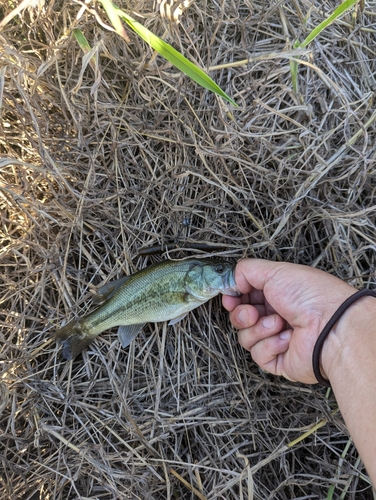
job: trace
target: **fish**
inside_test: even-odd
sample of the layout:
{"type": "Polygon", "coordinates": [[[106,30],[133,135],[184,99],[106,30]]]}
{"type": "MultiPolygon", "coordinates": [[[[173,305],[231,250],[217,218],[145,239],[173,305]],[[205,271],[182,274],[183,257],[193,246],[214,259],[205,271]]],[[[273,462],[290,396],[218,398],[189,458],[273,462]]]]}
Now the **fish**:
{"type": "Polygon", "coordinates": [[[97,302],[105,300],[103,304],[94,311],[83,317],[72,320],[55,333],[55,337],[63,346],[62,356],[68,360],[73,359],[99,335],[106,330],[118,326],[118,334],[120,342],[123,348],[127,347],[140,332],[146,323],[151,323],[169,321],[169,325],[174,324],[182,319],[191,311],[221,293],[235,296],[239,294],[234,277],[234,265],[222,259],[200,259],[193,258],[179,261],[165,260],[147,267],[133,274],[108,283],[98,290],[97,302]]]}

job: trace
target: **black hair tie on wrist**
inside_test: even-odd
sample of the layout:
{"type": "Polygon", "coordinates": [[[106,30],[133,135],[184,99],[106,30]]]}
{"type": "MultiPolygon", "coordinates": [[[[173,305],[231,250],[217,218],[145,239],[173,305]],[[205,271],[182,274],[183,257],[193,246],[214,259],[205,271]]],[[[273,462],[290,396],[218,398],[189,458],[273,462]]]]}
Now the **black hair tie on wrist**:
{"type": "Polygon", "coordinates": [[[312,359],[313,371],[316,378],[319,383],[326,387],[330,387],[329,381],[324,378],[321,373],[320,368],[320,357],[322,348],[325,341],[327,337],[344,312],[356,301],[365,296],[372,296],[376,298],[376,290],[363,289],[355,293],[343,302],[335,312],[323,329],[316,341],[313,352],[312,359]]]}

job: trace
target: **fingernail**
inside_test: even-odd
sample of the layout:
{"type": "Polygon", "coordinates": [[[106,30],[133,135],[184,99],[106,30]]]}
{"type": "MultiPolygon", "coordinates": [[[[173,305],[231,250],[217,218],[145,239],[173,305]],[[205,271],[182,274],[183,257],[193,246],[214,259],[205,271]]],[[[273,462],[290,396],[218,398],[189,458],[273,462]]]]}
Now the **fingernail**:
{"type": "Polygon", "coordinates": [[[248,325],[249,321],[249,317],[248,313],[245,308],[243,308],[239,311],[238,316],[238,320],[245,325],[248,325]]]}
{"type": "Polygon", "coordinates": [[[285,340],[290,340],[291,336],[291,332],[289,331],[285,331],[281,332],[279,336],[280,336],[280,339],[285,340]]]}
{"type": "Polygon", "coordinates": [[[269,328],[268,329],[273,327],[275,323],[275,317],[270,315],[271,316],[267,316],[262,319],[262,324],[265,328],[269,328]]]}

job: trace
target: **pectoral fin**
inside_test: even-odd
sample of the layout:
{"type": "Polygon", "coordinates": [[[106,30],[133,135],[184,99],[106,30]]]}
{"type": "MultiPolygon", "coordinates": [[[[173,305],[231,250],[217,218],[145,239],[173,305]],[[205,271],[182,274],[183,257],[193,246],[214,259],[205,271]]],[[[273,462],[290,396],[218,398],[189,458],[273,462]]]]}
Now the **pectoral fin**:
{"type": "Polygon", "coordinates": [[[185,313],[181,315],[176,318],[170,320],[168,324],[169,326],[172,325],[176,324],[177,323],[183,319],[188,313],[185,313]]]}
{"type": "Polygon", "coordinates": [[[129,280],[130,276],[125,276],[121,278],[110,282],[97,289],[92,299],[94,304],[97,304],[111,298],[115,293],[123,284],[129,280]]]}
{"type": "Polygon", "coordinates": [[[141,324],[137,324],[124,326],[124,325],[119,326],[118,333],[119,340],[123,348],[127,347],[141,331],[145,324],[145,323],[141,324]]]}

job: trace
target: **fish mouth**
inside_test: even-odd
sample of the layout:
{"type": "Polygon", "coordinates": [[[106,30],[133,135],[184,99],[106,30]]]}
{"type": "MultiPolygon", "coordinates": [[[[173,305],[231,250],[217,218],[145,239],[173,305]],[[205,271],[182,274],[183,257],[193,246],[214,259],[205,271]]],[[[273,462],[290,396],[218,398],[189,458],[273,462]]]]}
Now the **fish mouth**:
{"type": "Polygon", "coordinates": [[[239,291],[239,290],[236,284],[234,276],[234,270],[233,270],[229,273],[228,273],[224,281],[224,288],[221,294],[233,296],[239,296],[243,294],[239,291]]]}

